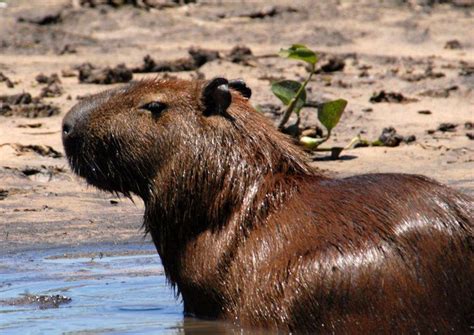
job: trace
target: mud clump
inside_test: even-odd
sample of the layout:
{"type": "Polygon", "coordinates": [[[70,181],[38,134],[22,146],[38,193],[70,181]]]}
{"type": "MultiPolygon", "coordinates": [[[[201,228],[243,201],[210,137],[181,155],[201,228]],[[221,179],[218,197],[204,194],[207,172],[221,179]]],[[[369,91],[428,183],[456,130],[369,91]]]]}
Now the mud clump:
{"type": "Polygon", "coordinates": [[[64,92],[58,75],[54,73],[50,76],[45,75],[41,73],[36,76],[35,79],[38,83],[43,84],[47,84],[47,86],[42,89],[40,95],[40,97],[56,97],[61,96],[64,92]]]}
{"type": "Polygon", "coordinates": [[[20,93],[22,94],[6,95],[0,95],[0,116],[16,116],[29,118],[46,117],[50,117],[56,115],[60,113],[59,107],[52,104],[46,103],[41,102],[41,97],[34,98],[28,93],[20,93]]]}
{"type": "Polygon", "coordinates": [[[133,79],[133,75],[132,70],[128,69],[124,64],[120,64],[113,68],[109,67],[102,68],[98,68],[90,63],[85,63],[77,67],[79,71],[79,83],[100,84],[105,84],[105,85],[117,83],[124,83],[128,82],[133,79]]]}
{"type": "Polygon", "coordinates": [[[430,115],[433,113],[429,110],[420,110],[419,109],[418,114],[426,115],[430,115]]]}
{"type": "Polygon", "coordinates": [[[16,143],[12,144],[10,144],[11,148],[12,146],[16,152],[20,155],[24,153],[33,152],[43,157],[60,158],[64,155],[50,146],[46,145],[24,145],[16,143]]]}
{"type": "Polygon", "coordinates": [[[33,100],[31,94],[27,93],[19,93],[21,94],[8,95],[4,95],[0,96],[0,103],[10,104],[13,105],[28,104],[33,102],[33,100]]]}
{"type": "Polygon", "coordinates": [[[190,48],[188,51],[189,57],[181,58],[170,61],[156,61],[149,55],[145,56],[143,65],[132,70],[137,73],[164,72],[174,72],[191,71],[196,70],[206,63],[220,58],[219,51],[197,48],[190,48]]]}
{"type": "Polygon", "coordinates": [[[382,134],[380,135],[378,140],[380,145],[382,145],[388,147],[397,147],[402,142],[406,143],[410,143],[416,141],[416,137],[415,135],[403,136],[397,133],[396,129],[392,127],[388,127],[383,129],[382,134]]]}
{"type": "Polygon", "coordinates": [[[5,83],[8,88],[12,88],[14,87],[14,83],[9,79],[11,78],[9,78],[1,72],[0,73],[0,82],[5,82],[5,83]]]}
{"type": "Polygon", "coordinates": [[[342,71],[345,67],[345,62],[343,58],[337,57],[330,57],[327,62],[321,66],[320,71],[327,73],[342,71]]]}
{"type": "Polygon", "coordinates": [[[42,26],[48,25],[57,24],[62,22],[62,16],[60,11],[55,13],[51,13],[29,16],[23,16],[18,18],[18,22],[22,22],[34,24],[42,26]]]}
{"type": "Polygon", "coordinates": [[[369,100],[372,103],[379,103],[383,102],[392,103],[407,103],[417,101],[417,99],[405,97],[403,94],[396,92],[386,92],[382,89],[381,91],[372,95],[369,100]]]}
{"type": "Polygon", "coordinates": [[[39,73],[35,78],[36,81],[41,84],[46,84],[61,83],[59,76],[55,73],[54,73],[49,76],[46,75],[42,73],[39,73]]]}
{"type": "MultiPolygon", "coordinates": [[[[52,165],[42,165],[38,166],[25,166],[17,168],[7,167],[6,166],[0,167],[0,175],[10,175],[14,176],[18,178],[23,178],[32,180],[38,177],[45,179],[49,181],[56,179],[64,180],[68,178],[67,175],[67,171],[63,167],[52,165]]],[[[7,196],[13,195],[18,193],[18,189],[9,189],[7,196]]]]}
{"type": "Polygon", "coordinates": [[[0,200],[2,200],[6,199],[7,195],[8,197],[9,191],[4,189],[0,189],[0,200]]]}
{"type": "Polygon", "coordinates": [[[463,48],[461,43],[457,40],[451,40],[447,41],[444,47],[446,49],[461,49],[463,48]]]}
{"type": "MultiPolygon", "coordinates": [[[[67,171],[63,168],[58,166],[50,165],[49,166],[43,165],[38,166],[25,166],[17,168],[5,167],[0,167],[0,174],[5,174],[14,175],[18,177],[25,178],[29,178],[33,176],[43,176],[50,180],[54,177],[58,177],[62,176],[67,177],[67,171]]],[[[8,192],[9,195],[15,194],[11,188],[8,192]]]]}
{"type": "Polygon", "coordinates": [[[43,124],[41,123],[34,123],[30,124],[20,124],[16,127],[21,128],[38,128],[42,127],[43,124]]]}
{"type": "Polygon", "coordinates": [[[40,97],[46,97],[50,98],[53,97],[57,97],[61,96],[64,92],[63,88],[62,87],[59,83],[51,83],[53,84],[49,84],[41,90],[40,97]]]}
{"type": "Polygon", "coordinates": [[[197,67],[200,67],[208,62],[215,60],[220,58],[219,52],[215,50],[206,49],[198,48],[189,48],[188,52],[192,59],[195,63],[197,67]]]}
{"type": "Polygon", "coordinates": [[[400,77],[402,79],[409,82],[416,82],[427,79],[437,79],[447,76],[442,72],[435,72],[432,66],[430,66],[426,68],[426,70],[422,73],[406,73],[400,77]]]}
{"type": "Polygon", "coordinates": [[[457,124],[451,123],[442,123],[438,126],[437,130],[443,132],[455,132],[457,127],[457,124]]]}
{"type": "Polygon", "coordinates": [[[166,61],[156,62],[151,56],[147,55],[143,58],[144,64],[140,67],[133,69],[133,72],[138,73],[164,72],[174,72],[191,71],[197,69],[197,67],[192,59],[188,58],[183,58],[172,61],[166,61]]]}
{"type": "Polygon", "coordinates": [[[4,300],[0,300],[0,304],[5,305],[15,306],[30,305],[37,305],[39,309],[58,308],[60,305],[70,303],[72,300],[72,298],[62,295],[41,295],[25,294],[23,297],[4,300]]]}
{"type": "Polygon", "coordinates": [[[474,74],[474,64],[462,61],[461,63],[460,61],[461,67],[459,74],[461,76],[473,76],[474,74]]]}
{"type": "Polygon", "coordinates": [[[60,110],[58,106],[46,103],[38,102],[36,103],[21,105],[13,106],[2,104],[0,102],[0,116],[16,116],[28,118],[49,117],[60,114],[60,110]]]}
{"type": "Polygon", "coordinates": [[[413,7],[418,6],[429,7],[433,7],[439,4],[441,4],[445,3],[451,5],[452,7],[467,8],[474,7],[474,0],[403,0],[403,2],[407,3],[411,6],[413,7]]]}
{"type": "Polygon", "coordinates": [[[229,13],[223,13],[217,16],[220,18],[239,17],[243,18],[258,19],[263,19],[271,17],[279,16],[286,13],[294,13],[299,11],[296,8],[288,6],[278,6],[270,5],[254,10],[248,10],[236,11],[229,13]]]}
{"type": "Polygon", "coordinates": [[[50,179],[52,179],[54,175],[55,176],[66,173],[66,170],[63,168],[55,166],[48,166],[43,165],[39,166],[26,166],[22,168],[18,169],[18,172],[27,177],[34,176],[40,174],[46,176],[50,179]]]}
{"type": "Polygon", "coordinates": [[[123,6],[132,6],[138,8],[147,10],[152,9],[161,9],[173,7],[177,7],[181,5],[192,3],[196,3],[198,0],[79,0],[78,3],[79,6],[93,8],[103,6],[109,6],[117,9],[123,6]]]}
{"type": "Polygon", "coordinates": [[[252,65],[251,63],[255,58],[250,48],[247,47],[242,45],[238,45],[234,47],[233,47],[227,56],[228,60],[234,63],[245,65],[252,65]]]}
{"type": "Polygon", "coordinates": [[[432,89],[427,90],[420,93],[421,96],[424,96],[436,98],[447,98],[449,97],[451,92],[454,91],[458,90],[458,86],[454,85],[446,88],[432,89]]]}

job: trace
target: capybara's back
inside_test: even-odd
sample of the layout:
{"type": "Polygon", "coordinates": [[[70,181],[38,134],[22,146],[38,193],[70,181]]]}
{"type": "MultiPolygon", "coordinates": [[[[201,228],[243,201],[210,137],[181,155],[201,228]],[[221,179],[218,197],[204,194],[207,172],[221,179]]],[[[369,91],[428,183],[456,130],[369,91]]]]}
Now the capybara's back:
{"type": "Polygon", "coordinates": [[[170,282],[182,296],[185,313],[204,318],[228,320],[244,327],[267,328],[308,333],[472,333],[474,324],[474,276],[473,199],[422,176],[395,174],[370,174],[341,179],[328,178],[310,168],[296,148],[247,102],[251,92],[244,82],[217,78],[211,81],[145,80],[93,96],[74,106],[63,121],[63,140],[67,156],[73,170],[93,185],[104,190],[141,196],[145,204],[145,229],[151,234],[170,282]]]}

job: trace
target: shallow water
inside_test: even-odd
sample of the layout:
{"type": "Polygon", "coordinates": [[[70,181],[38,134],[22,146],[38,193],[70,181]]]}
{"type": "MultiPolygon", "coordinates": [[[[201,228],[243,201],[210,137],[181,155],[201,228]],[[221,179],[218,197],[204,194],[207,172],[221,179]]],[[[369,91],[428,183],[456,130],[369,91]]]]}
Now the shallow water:
{"type": "Polygon", "coordinates": [[[175,298],[173,291],[167,284],[159,258],[153,246],[144,244],[136,245],[103,245],[23,251],[0,255],[0,333],[13,334],[127,334],[233,334],[241,332],[227,324],[209,322],[183,317],[181,301],[175,298]],[[30,295],[59,295],[71,298],[71,301],[59,304],[56,308],[35,303],[24,303],[30,295]]]}

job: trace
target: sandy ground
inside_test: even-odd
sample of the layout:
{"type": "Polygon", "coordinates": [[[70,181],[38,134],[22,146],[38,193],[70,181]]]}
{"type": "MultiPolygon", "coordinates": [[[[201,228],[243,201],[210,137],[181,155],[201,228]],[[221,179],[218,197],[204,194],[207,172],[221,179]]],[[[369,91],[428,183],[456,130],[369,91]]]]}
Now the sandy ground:
{"type": "MultiPolygon", "coordinates": [[[[374,172],[421,173],[437,179],[465,192],[474,194],[474,145],[468,135],[474,132],[469,126],[474,120],[474,4],[469,1],[430,6],[417,5],[417,1],[335,1],[273,1],[274,8],[268,8],[270,2],[246,1],[200,1],[196,4],[148,10],[131,6],[112,7],[108,6],[71,8],[71,1],[0,1],[0,70],[14,85],[8,88],[6,81],[0,83],[0,96],[28,92],[35,98],[45,86],[34,79],[39,74],[58,74],[63,92],[60,96],[41,100],[59,107],[60,113],[50,117],[31,118],[0,115],[0,250],[30,248],[38,244],[71,245],[86,243],[139,241],[144,238],[140,231],[143,206],[140,200],[117,199],[111,195],[98,192],[71,174],[65,158],[55,152],[63,153],[60,132],[61,119],[81,96],[116,86],[79,83],[76,70],[68,77],[60,75],[85,62],[100,66],[114,66],[123,62],[130,68],[141,66],[143,57],[150,54],[157,61],[186,57],[190,46],[218,50],[222,58],[204,64],[196,71],[175,72],[169,75],[187,78],[222,76],[230,78],[244,78],[253,91],[252,103],[256,105],[280,104],[270,91],[270,82],[281,78],[300,79],[307,74],[303,65],[274,56],[277,51],[294,43],[303,43],[319,51],[322,66],[331,58],[338,57],[346,64],[343,70],[317,74],[309,84],[310,97],[313,101],[343,97],[350,102],[329,144],[345,146],[357,134],[371,140],[377,139],[384,127],[394,126],[401,135],[415,135],[417,141],[394,148],[382,147],[360,148],[344,152],[341,160],[319,159],[312,164],[337,176],[374,172]],[[404,103],[370,103],[370,96],[382,90],[399,93],[415,101],[404,103]],[[235,45],[248,46],[255,57],[246,64],[232,63],[226,56],[235,45]],[[435,131],[441,123],[452,123],[457,126],[450,132],[435,131]],[[48,15],[59,17],[58,22],[43,25],[36,23],[48,15]],[[39,153],[24,145],[42,145],[39,153]],[[251,18],[256,14],[264,14],[262,18],[251,18]],[[431,111],[424,115],[418,111],[431,111]]],[[[318,124],[314,109],[302,110],[304,124],[310,126],[318,124]]],[[[167,75],[162,73],[134,74],[134,79],[167,75]]]]}

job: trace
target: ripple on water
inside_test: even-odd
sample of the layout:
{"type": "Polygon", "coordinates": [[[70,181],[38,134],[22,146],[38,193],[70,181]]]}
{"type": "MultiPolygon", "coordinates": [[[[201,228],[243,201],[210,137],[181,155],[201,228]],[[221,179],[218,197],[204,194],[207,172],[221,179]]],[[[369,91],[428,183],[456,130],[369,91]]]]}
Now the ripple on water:
{"type": "Polygon", "coordinates": [[[0,257],[0,315],[0,333],[16,334],[67,333],[121,333],[125,332],[158,334],[181,333],[183,319],[181,302],[175,298],[171,288],[167,285],[159,259],[152,245],[101,246],[38,250],[18,253],[0,257]],[[65,297],[60,302],[58,297],[65,297]]]}

